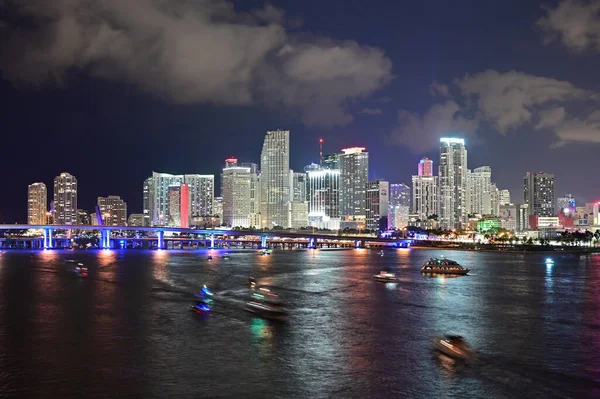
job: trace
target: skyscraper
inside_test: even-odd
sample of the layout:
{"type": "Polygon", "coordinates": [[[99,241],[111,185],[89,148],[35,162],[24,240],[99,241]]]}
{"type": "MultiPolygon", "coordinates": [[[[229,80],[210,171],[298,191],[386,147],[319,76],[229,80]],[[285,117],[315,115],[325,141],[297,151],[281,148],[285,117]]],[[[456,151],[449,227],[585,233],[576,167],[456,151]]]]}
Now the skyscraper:
{"type": "Polygon", "coordinates": [[[366,228],[373,231],[384,231],[388,229],[389,197],[389,182],[378,179],[370,182],[367,184],[366,197],[366,228]]]}
{"type": "Polygon", "coordinates": [[[143,221],[142,226],[148,227],[152,225],[152,211],[154,190],[153,187],[153,180],[151,176],[144,181],[143,188],[143,221]]]}
{"type": "Polygon", "coordinates": [[[495,191],[491,181],[491,167],[487,166],[483,166],[474,169],[472,172],[468,170],[468,195],[467,199],[468,207],[468,213],[473,214],[488,215],[495,214],[493,210],[495,191]]]}
{"type": "Polygon", "coordinates": [[[412,211],[419,216],[416,216],[422,220],[427,220],[428,216],[438,215],[439,220],[438,195],[438,176],[424,176],[412,175],[412,211]]]}
{"type": "Polygon", "coordinates": [[[118,196],[110,196],[106,197],[97,197],[97,204],[100,209],[101,215],[105,226],[126,226],[127,218],[127,204],[118,196]]]}
{"type": "MultiPolygon", "coordinates": [[[[251,167],[237,166],[237,159],[229,158],[227,162],[222,174],[223,178],[223,224],[233,227],[241,227],[246,228],[250,227],[250,217],[252,212],[251,205],[251,167]]],[[[287,219],[287,207],[285,215],[287,219]]]]}
{"type": "Polygon", "coordinates": [[[188,185],[189,187],[190,204],[189,205],[191,217],[205,216],[213,216],[214,184],[214,175],[186,174],[184,176],[184,183],[188,185]]]}
{"type": "Polygon", "coordinates": [[[555,193],[554,190],[554,175],[542,172],[536,173],[527,172],[524,178],[524,202],[528,205],[529,215],[547,216],[549,217],[554,216],[555,193]]]}
{"type": "Polygon", "coordinates": [[[344,153],[340,155],[339,161],[341,177],[340,186],[340,211],[342,228],[346,227],[357,228],[357,225],[364,224],[366,213],[366,191],[368,180],[368,164],[369,156],[364,147],[354,147],[341,150],[344,153]]]}
{"type": "Polygon", "coordinates": [[[276,130],[272,131],[268,131],[265,137],[261,154],[261,173],[260,177],[262,192],[261,199],[262,203],[261,222],[262,227],[271,228],[275,226],[279,226],[286,227],[288,220],[288,202],[290,198],[289,163],[289,144],[290,134],[289,130],[276,130]]]}
{"type": "Polygon", "coordinates": [[[339,170],[340,168],[340,154],[336,153],[334,153],[323,156],[322,161],[322,168],[326,169],[339,170]]]}
{"type": "Polygon", "coordinates": [[[77,179],[73,176],[65,172],[54,178],[54,203],[55,211],[54,224],[59,225],[71,225],[77,223],[77,179]]]}
{"type": "Polygon", "coordinates": [[[43,183],[34,183],[28,186],[28,224],[33,225],[42,225],[47,223],[47,219],[46,215],[47,211],[47,186],[43,183]]]}
{"type": "Polygon", "coordinates": [[[468,212],[467,205],[467,151],[464,144],[464,139],[454,138],[440,138],[439,192],[439,207],[440,213],[439,218],[440,226],[447,229],[458,228],[462,228],[467,221],[468,212]]]}
{"type": "Polygon", "coordinates": [[[296,172],[290,169],[290,201],[299,201],[303,202],[306,201],[306,173],[296,172]]]}
{"type": "Polygon", "coordinates": [[[508,205],[511,203],[511,198],[509,190],[505,189],[501,190],[499,190],[498,199],[499,206],[503,206],[508,205]]]}
{"type": "Polygon", "coordinates": [[[570,194],[565,194],[565,196],[561,197],[560,197],[556,200],[557,204],[558,211],[559,213],[563,213],[565,215],[573,214],[575,211],[576,206],[575,202],[575,198],[570,194]]]}
{"type": "Polygon", "coordinates": [[[432,176],[433,174],[433,161],[426,157],[422,158],[424,159],[421,159],[418,165],[418,176],[432,176]]]}
{"type": "Polygon", "coordinates": [[[150,201],[150,206],[149,210],[150,216],[150,222],[151,226],[167,226],[169,222],[169,187],[173,185],[184,183],[184,176],[153,172],[151,183],[150,186],[151,190],[149,195],[150,201]]]}
{"type": "Polygon", "coordinates": [[[335,230],[340,228],[339,198],[340,182],[340,171],[331,169],[320,168],[319,165],[314,164],[314,167],[307,167],[307,194],[309,203],[308,210],[308,217],[310,226],[335,230]]]}
{"type": "Polygon", "coordinates": [[[390,184],[389,199],[389,215],[388,219],[390,228],[396,228],[403,229],[408,223],[409,219],[411,198],[410,187],[401,183],[399,184],[390,184]]]}
{"type": "Polygon", "coordinates": [[[258,165],[254,163],[242,163],[241,166],[245,167],[250,169],[250,208],[249,227],[260,227],[261,221],[260,222],[261,206],[261,190],[259,173],[258,165]]]}
{"type": "Polygon", "coordinates": [[[169,227],[173,227],[188,228],[190,219],[190,198],[189,185],[182,183],[174,183],[168,187],[168,221],[167,223],[169,227]]]}

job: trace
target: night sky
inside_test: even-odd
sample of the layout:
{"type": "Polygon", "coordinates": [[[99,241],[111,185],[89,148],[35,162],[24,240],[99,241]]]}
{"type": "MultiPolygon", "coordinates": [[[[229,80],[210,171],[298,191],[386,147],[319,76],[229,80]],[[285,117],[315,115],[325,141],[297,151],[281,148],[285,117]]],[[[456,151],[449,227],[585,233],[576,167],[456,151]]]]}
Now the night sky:
{"type": "Polygon", "coordinates": [[[0,0],[0,84],[3,181],[0,199],[0,222],[26,222],[27,185],[37,181],[46,183],[51,197],[53,177],[66,170],[78,178],[80,208],[92,210],[98,196],[119,195],[127,201],[130,213],[142,211],[142,181],[154,172],[218,174],[225,158],[232,156],[258,164],[263,138],[267,129],[286,128],[291,130],[291,169],[298,170],[318,159],[318,137],[324,137],[324,153],[355,145],[366,146],[371,155],[370,176],[408,184],[420,158],[428,155],[438,167],[440,135],[466,138],[470,168],[490,164],[493,178],[500,189],[509,188],[514,202],[522,201],[522,178],[526,171],[543,171],[556,174],[557,196],[572,192],[579,202],[599,199],[596,177],[600,164],[600,73],[600,2],[511,0],[336,1],[308,0],[299,1],[149,0],[56,0],[52,1],[0,0]]]}

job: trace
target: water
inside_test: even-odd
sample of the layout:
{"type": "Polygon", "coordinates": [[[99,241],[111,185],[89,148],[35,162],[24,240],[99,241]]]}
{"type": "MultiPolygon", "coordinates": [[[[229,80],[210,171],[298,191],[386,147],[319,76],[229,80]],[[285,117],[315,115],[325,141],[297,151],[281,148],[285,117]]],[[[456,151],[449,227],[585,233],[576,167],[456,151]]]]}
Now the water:
{"type": "Polygon", "coordinates": [[[532,255],[416,250],[391,250],[380,256],[378,251],[363,250],[275,251],[272,256],[259,256],[255,253],[230,252],[230,258],[208,260],[206,251],[73,251],[9,252],[0,255],[0,396],[41,397],[99,397],[103,396],[174,397],[271,397],[292,398],[353,397],[468,398],[591,398],[600,396],[600,256],[557,255],[553,267],[546,267],[543,255],[532,255]],[[279,293],[293,309],[288,323],[278,324],[252,317],[241,308],[248,291],[243,284],[251,276],[279,293]],[[431,337],[451,331],[462,334],[477,352],[477,361],[471,366],[457,365],[431,351],[431,337]],[[455,278],[425,278],[419,273],[420,265],[429,257],[443,254],[473,269],[470,276],[455,278]],[[205,318],[188,310],[194,295],[204,283],[223,299],[216,302],[215,313],[205,318]],[[372,276],[389,266],[401,277],[397,285],[374,283],[372,276]],[[81,261],[91,270],[89,279],[76,278],[65,260],[71,258],[81,261]]]}

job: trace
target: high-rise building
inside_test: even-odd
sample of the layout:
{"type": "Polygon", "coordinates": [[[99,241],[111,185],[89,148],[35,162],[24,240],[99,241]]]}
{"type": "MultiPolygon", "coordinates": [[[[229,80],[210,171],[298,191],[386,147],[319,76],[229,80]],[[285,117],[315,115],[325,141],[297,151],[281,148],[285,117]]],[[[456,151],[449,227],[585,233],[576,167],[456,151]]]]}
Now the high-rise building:
{"type": "Polygon", "coordinates": [[[323,155],[321,164],[323,169],[327,169],[338,170],[340,169],[340,154],[336,153],[332,153],[324,156],[323,155]]]}
{"type": "Polygon", "coordinates": [[[499,190],[498,198],[499,206],[502,206],[507,205],[511,203],[511,198],[509,190],[505,189],[501,190],[499,190]]]}
{"type": "Polygon", "coordinates": [[[189,186],[190,204],[190,217],[207,216],[213,216],[214,184],[214,175],[186,174],[184,176],[184,183],[189,186]]]}
{"type": "Polygon", "coordinates": [[[412,175],[412,212],[417,215],[417,218],[421,220],[427,220],[429,216],[439,215],[438,200],[438,176],[424,176],[412,175]]]}
{"type": "Polygon", "coordinates": [[[77,225],[91,225],[91,221],[90,214],[84,210],[82,209],[78,209],[77,212],[77,225]]]}
{"type": "Polygon", "coordinates": [[[341,176],[340,187],[340,213],[342,221],[342,228],[347,227],[356,228],[356,225],[364,224],[366,213],[366,191],[368,180],[368,166],[369,156],[364,147],[354,147],[341,150],[344,153],[340,155],[339,160],[341,176]]]}
{"type": "MultiPolygon", "coordinates": [[[[230,157],[227,161],[222,173],[223,179],[223,224],[233,227],[241,227],[246,228],[250,227],[250,217],[252,212],[251,205],[251,183],[252,179],[250,167],[245,167],[237,166],[237,161],[230,157]]],[[[286,211],[286,220],[285,224],[287,224],[287,208],[286,211]]]]}
{"type": "Polygon", "coordinates": [[[554,186],[554,175],[542,172],[536,173],[527,172],[524,178],[524,200],[528,207],[530,216],[535,215],[549,217],[554,216],[555,197],[554,186]]]}
{"type": "Polygon", "coordinates": [[[289,146],[290,134],[289,130],[276,130],[274,131],[268,131],[265,137],[261,154],[261,173],[260,177],[261,187],[261,226],[269,228],[276,226],[280,226],[285,227],[288,222],[288,202],[290,199],[289,158],[289,146]]]}
{"type": "Polygon", "coordinates": [[[28,224],[33,225],[43,225],[47,223],[47,186],[43,183],[34,183],[28,186],[28,224]]]}
{"type": "Polygon", "coordinates": [[[389,182],[378,179],[367,183],[366,198],[366,228],[373,231],[386,231],[389,227],[388,219],[389,207],[389,182]]]}
{"type": "Polygon", "coordinates": [[[213,203],[213,208],[214,216],[218,218],[219,218],[221,224],[223,224],[223,197],[215,197],[213,203]]]}
{"type": "Polygon", "coordinates": [[[464,139],[454,138],[440,138],[440,145],[439,188],[439,208],[440,212],[439,217],[440,226],[447,229],[458,228],[462,228],[467,221],[468,212],[467,205],[467,151],[465,148],[464,139]]]}
{"type": "Polygon", "coordinates": [[[494,206],[493,205],[495,192],[492,186],[491,177],[491,167],[487,166],[483,166],[474,169],[473,171],[467,170],[468,180],[467,188],[468,187],[467,205],[469,214],[492,215],[496,214],[493,210],[494,206]]]}
{"type": "Polygon", "coordinates": [[[59,225],[72,225],[77,223],[77,179],[73,176],[65,172],[54,178],[54,205],[55,209],[54,220],[54,224],[59,225]]]}
{"type": "Polygon", "coordinates": [[[130,214],[127,221],[127,225],[130,226],[144,226],[144,214],[130,214]]]}
{"type": "Polygon", "coordinates": [[[126,226],[127,218],[127,204],[118,196],[110,196],[106,197],[97,197],[97,204],[100,209],[104,225],[109,226],[126,226]]]}
{"type": "Polygon", "coordinates": [[[288,207],[289,205],[288,218],[288,222],[287,226],[293,229],[297,229],[309,226],[308,217],[308,201],[304,200],[305,201],[290,201],[288,207]]]}
{"type": "Polygon", "coordinates": [[[332,169],[319,168],[319,165],[313,164],[305,169],[307,172],[307,193],[309,205],[308,208],[308,217],[310,226],[327,229],[336,230],[340,228],[339,196],[340,184],[340,171],[332,169]]]}
{"type": "Polygon", "coordinates": [[[169,227],[173,227],[188,228],[190,219],[190,196],[189,185],[184,183],[174,183],[168,187],[168,202],[167,207],[168,221],[167,223],[169,227]]]}
{"type": "Polygon", "coordinates": [[[152,207],[154,203],[152,195],[154,195],[153,180],[151,176],[144,181],[143,186],[143,222],[142,226],[148,227],[152,225],[152,207]]]}
{"type": "Polygon", "coordinates": [[[426,157],[422,158],[424,159],[421,159],[418,165],[418,176],[432,176],[433,174],[433,161],[426,157]]]}
{"type": "Polygon", "coordinates": [[[499,215],[502,219],[510,222],[513,227],[515,232],[521,232],[527,230],[529,227],[528,217],[527,206],[526,204],[506,204],[504,205],[500,205],[499,215]]]}
{"type": "Polygon", "coordinates": [[[307,197],[306,194],[306,173],[296,172],[290,169],[290,201],[298,201],[305,202],[307,197]]]}
{"type": "Polygon", "coordinates": [[[411,198],[410,187],[401,183],[399,184],[390,184],[389,199],[389,212],[388,219],[390,228],[397,228],[402,229],[408,224],[409,220],[411,198]]]}
{"type": "Polygon", "coordinates": [[[250,169],[250,212],[249,223],[250,227],[260,227],[261,221],[260,222],[261,208],[261,198],[260,173],[257,164],[253,163],[242,163],[241,166],[245,167],[250,169]]]}
{"type": "Polygon", "coordinates": [[[151,179],[149,201],[150,199],[149,215],[150,213],[150,226],[168,226],[170,217],[169,212],[169,187],[172,186],[184,183],[184,176],[153,172],[151,179]]]}
{"type": "Polygon", "coordinates": [[[575,198],[570,194],[565,194],[565,196],[561,197],[558,198],[556,202],[557,202],[557,206],[558,210],[559,213],[563,213],[565,215],[570,215],[574,213],[576,208],[575,198]]]}

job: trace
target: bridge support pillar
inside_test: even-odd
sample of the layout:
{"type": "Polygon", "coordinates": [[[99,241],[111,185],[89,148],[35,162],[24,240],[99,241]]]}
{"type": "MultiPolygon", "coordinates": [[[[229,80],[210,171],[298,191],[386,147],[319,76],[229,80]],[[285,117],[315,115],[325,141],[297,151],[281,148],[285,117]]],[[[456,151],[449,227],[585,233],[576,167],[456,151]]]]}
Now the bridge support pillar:
{"type": "Polygon", "coordinates": [[[110,243],[111,231],[109,230],[102,230],[102,234],[101,239],[102,243],[101,245],[103,249],[110,249],[110,243]]]}
{"type": "Polygon", "coordinates": [[[54,247],[53,238],[53,229],[51,228],[44,228],[43,231],[44,238],[43,239],[43,248],[46,249],[50,249],[54,247]]]}
{"type": "Polygon", "coordinates": [[[261,249],[266,249],[267,247],[267,236],[261,236],[261,249]]]}
{"type": "Polygon", "coordinates": [[[309,239],[308,248],[311,249],[316,249],[317,245],[317,239],[315,238],[311,238],[309,239]]]}
{"type": "Polygon", "coordinates": [[[157,236],[158,240],[157,247],[159,249],[163,249],[164,243],[164,231],[161,230],[157,232],[157,236]]]}
{"type": "Polygon", "coordinates": [[[216,235],[212,234],[210,236],[210,249],[214,249],[215,247],[215,236],[216,235]]]}

